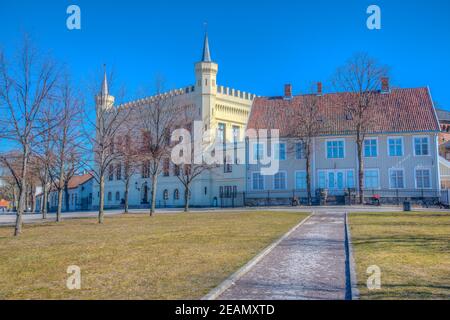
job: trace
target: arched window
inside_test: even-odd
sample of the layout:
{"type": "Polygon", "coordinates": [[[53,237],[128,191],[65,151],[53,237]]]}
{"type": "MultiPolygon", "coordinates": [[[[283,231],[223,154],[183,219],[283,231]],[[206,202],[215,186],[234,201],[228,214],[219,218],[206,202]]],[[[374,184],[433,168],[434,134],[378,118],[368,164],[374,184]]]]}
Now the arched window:
{"type": "Polygon", "coordinates": [[[165,189],[163,193],[163,198],[164,200],[168,200],[169,196],[169,193],[167,189],[165,189]]]}
{"type": "Polygon", "coordinates": [[[108,192],[108,201],[112,201],[112,193],[110,192],[108,192]]]}
{"type": "Polygon", "coordinates": [[[179,191],[180,190],[176,189],[174,191],[174,200],[179,200],[179,191]]]}
{"type": "Polygon", "coordinates": [[[116,201],[120,201],[120,193],[118,190],[115,195],[115,199],[116,201]]]}

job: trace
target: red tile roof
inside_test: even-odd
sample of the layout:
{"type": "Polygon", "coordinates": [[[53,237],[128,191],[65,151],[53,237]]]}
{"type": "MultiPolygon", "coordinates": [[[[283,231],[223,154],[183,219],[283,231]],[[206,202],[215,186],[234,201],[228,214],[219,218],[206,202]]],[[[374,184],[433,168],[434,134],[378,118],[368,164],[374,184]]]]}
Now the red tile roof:
{"type": "Polygon", "coordinates": [[[5,208],[9,207],[10,203],[9,201],[5,200],[1,199],[3,200],[0,200],[0,207],[5,207],[5,208]]]}
{"type": "MultiPolygon", "coordinates": [[[[376,106],[370,112],[376,112],[376,121],[372,122],[368,132],[373,133],[429,132],[440,131],[439,125],[428,88],[416,88],[412,89],[393,89],[388,93],[379,93],[375,95],[376,106]]],[[[297,125],[291,120],[299,118],[293,114],[301,114],[305,101],[306,95],[302,95],[286,100],[281,97],[269,98],[258,98],[254,101],[248,124],[248,129],[279,129],[281,138],[289,135],[293,126],[297,125]]],[[[318,103],[319,115],[327,124],[321,135],[342,135],[354,133],[355,121],[346,119],[346,108],[342,103],[345,93],[332,93],[321,96],[318,103]]]]}
{"type": "Polygon", "coordinates": [[[68,184],[68,188],[70,189],[74,189],[92,179],[93,178],[92,174],[89,173],[81,175],[72,177],[69,181],[68,184]]]}

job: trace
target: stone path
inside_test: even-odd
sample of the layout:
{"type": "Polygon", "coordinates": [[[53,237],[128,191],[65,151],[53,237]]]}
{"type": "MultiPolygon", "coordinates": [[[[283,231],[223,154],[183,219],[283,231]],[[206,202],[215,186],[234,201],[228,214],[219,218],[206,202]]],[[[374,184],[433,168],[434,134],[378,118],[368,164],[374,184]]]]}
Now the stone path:
{"type": "Polygon", "coordinates": [[[338,300],[345,299],[348,293],[345,240],[345,213],[331,212],[321,212],[315,214],[306,222],[298,228],[245,274],[232,286],[220,295],[218,299],[242,300],[246,299],[251,300],[255,299],[264,300],[290,300],[315,299],[338,300]]]}

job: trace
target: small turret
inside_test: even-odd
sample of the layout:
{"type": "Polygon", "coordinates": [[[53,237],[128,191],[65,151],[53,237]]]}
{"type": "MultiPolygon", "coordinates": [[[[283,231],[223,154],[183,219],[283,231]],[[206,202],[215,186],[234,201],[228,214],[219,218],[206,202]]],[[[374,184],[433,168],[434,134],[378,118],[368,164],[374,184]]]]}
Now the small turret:
{"type": "Polygon", "coordinates": [[[108,81],[107,78],[106,69],[105,67],[104,74],[104,75],[101,87],[99,94],[95,97],[96,105],[97,109],[100,108],[106,110],[110,109],[113,107],[115,99],[113,96],[109,95],[108,81]]]}

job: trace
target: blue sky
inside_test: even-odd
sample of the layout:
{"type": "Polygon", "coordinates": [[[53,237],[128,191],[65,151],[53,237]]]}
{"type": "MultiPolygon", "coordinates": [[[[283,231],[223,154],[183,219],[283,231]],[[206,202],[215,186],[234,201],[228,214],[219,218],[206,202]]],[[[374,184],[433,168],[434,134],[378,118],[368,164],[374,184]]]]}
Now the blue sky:
{"type": "Polygon", "coordinates": [[[189,0],[141,1],[137,0],[119,1],[93,0],[49,1],[1,0],[0,5],[0,45],[7,50],[14,48],[23,32],[30,32],[35,42],[41,49],[49,51],[58,59],[69,66],[76,79],[86,81],[99,73],[103,63],[114,70],[119,83],[126,85],[128,94],[132,96],[142,88],[149,88],[157,74],[163,75],[169,88],[180,87],[194,83],[193,63],[200,59],[204,28],[203,23],[207,20],[213,61],[219,62],[218,83],[262,95],[278,95],[282,93],[284,83],[293,83],[295,93],[305,92],[312,81],[324,81],[324,91],[333,91],[328,82],[336,68],[354,53],[364,51],[391,67],[392,84],[404,87],[430,86],[434,99],[441,106],[450,109],[450,95],[448,91],[450,72],[450,2],[446,0],[423,0],[411,1],[397,0],[379,1],[351,0],[329,1],[323,0],[305,1],[285,0],[235,1],[203,1],[189,0]],[[80,5],[82,15],[82,30],[70,32],[66,27],[66,7],[71,4],[80,5]],[[378,4],[382,11],[382,31],[369,31],[366,26],[366,9],[371,4],[378,4]]]}

